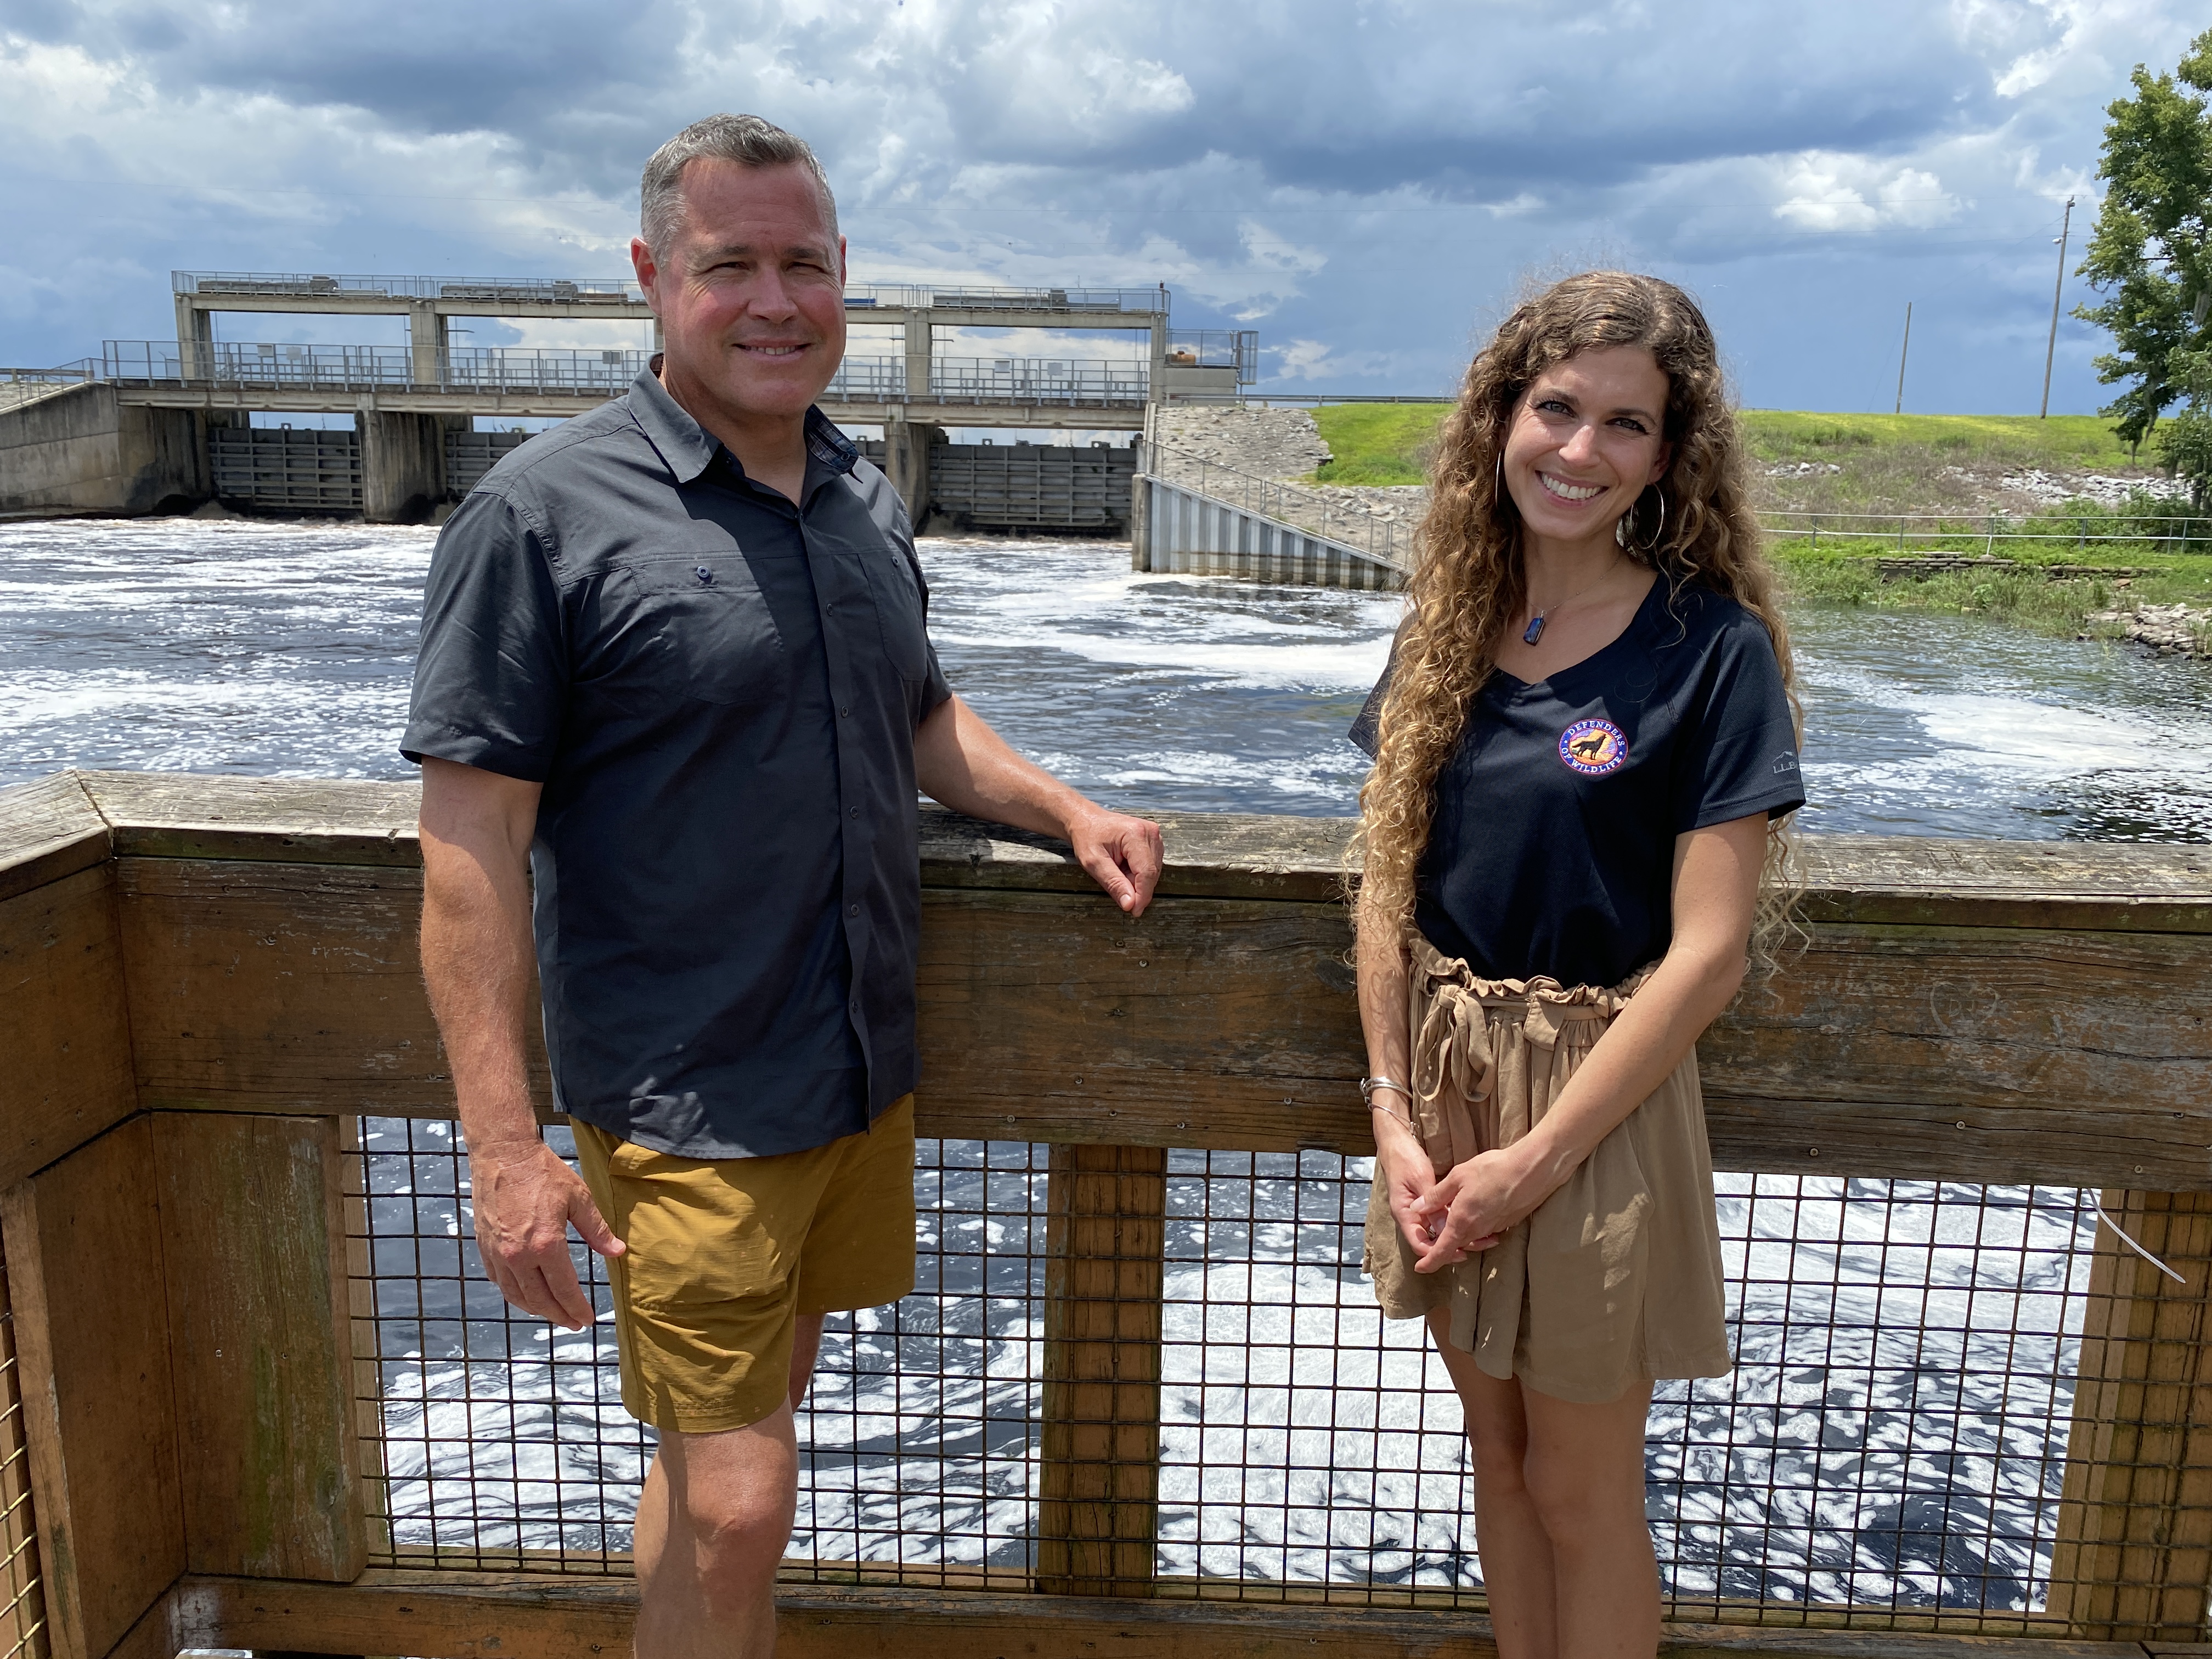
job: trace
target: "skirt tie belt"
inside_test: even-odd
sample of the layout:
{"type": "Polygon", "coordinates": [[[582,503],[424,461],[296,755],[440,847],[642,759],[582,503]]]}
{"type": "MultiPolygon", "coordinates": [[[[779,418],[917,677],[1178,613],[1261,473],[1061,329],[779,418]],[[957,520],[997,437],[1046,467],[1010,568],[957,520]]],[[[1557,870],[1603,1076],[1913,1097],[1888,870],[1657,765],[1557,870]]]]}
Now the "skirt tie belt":
{"type": "Polygon", "coordinates": [[[1496,1058],[1490,1031],[1493,1010],[1517,1021],[1527,1044],[1551,1054],[1569,1025],[1595,1024],[1601,1030],[1650,974],[1647,967],[1615,988],[1565,987],[1547,975],[1527,981],[1486,979],[1461,960],[1443,957],[1415,933],[1415,1019],[1412,1073],[1413,1126],[1437,1177],[1481,1152],[1514,1143],[1532,1127],[1516,1112],[1512,1122],[1501,1122],[1492,1100],[1496,1078],[1496,1058]]]}

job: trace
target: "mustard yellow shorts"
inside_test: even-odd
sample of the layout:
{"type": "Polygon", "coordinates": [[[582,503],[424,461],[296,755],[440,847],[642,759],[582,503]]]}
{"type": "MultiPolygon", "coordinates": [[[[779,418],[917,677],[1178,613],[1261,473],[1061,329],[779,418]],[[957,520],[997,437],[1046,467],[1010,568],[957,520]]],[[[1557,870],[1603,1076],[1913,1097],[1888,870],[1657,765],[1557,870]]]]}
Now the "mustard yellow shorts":
{"type": "Polygon", "coordinates": [[[787,1396],[796,1318],[891,1303],[912,1291],[915,1269],[915,1137],[911,1095],[884,1109],[870,1129],[807,1151],[754,1158],[700,1159],[654,1152],[572,1119],[581,1170],[595,1202],[628,1253],[606,1263],[616,1313],[623,1404],[633,1415],[662,1431],[704,1435],[745,1426],[768,1418],[787,1396]]]}

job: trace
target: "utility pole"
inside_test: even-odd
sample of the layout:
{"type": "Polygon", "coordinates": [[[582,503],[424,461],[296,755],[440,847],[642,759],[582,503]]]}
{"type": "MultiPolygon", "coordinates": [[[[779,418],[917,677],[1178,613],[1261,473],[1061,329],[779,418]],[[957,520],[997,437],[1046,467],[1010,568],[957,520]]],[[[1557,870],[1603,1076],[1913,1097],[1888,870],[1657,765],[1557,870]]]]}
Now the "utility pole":
{"type": "Polygon", "coordinates": [[[1912,307],[1911,302],[1908,301],[1905,313],[1904,339],[1900,353],[1900,362],[1896,398],[1895,413],[1901,415],[1906,362],[1909,348],[1912,307]]]}
{"type": "Polygon", "coordinates": [[[2046,363],[2041,409],[2039,418],[2047,418],[2050,389],[2055,351],[2055,341],[2065,269],[2064,263],[2070,226],[2070,214],[2076,199],[2070,195],[2066,200],[2061,239],[2057,239],[2060,252],[2049,337],[2046,350],[2046,363]]]}

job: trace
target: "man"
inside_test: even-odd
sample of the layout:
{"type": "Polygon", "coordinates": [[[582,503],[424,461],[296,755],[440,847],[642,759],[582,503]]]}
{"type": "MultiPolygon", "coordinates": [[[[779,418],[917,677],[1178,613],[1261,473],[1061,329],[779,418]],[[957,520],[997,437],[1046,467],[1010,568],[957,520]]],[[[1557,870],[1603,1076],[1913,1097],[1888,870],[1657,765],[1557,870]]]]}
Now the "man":
{"type": "Polygon", "coordinates": [[[794,1406],[803,1398],[825,1313],[890,1302],[912,1289],[914,1008],[918,913],[916,786],[958,810],[1060,835],[1127,913],[1143,912],[1161,865],[1157,827],[1106,811],[1013,754],[947,687],[924,630],[927,595],[904,514],[889,484],[813,407],[843,352],[845,250],[829,187],[805,144],[757,117],[714,116],[678,134],[646,167],[634,268],[664,331],[665,351],[625,396],[530,443],[495,467],[447,525],[433,562],[406,754],[423,763],[424,969],[456,1080],[484,1266],[514,1305],[574,1328],[593,1316],[568,1255],[568,1225],[609,1259],[626,1406],[661,1432],[635,1522],[641,1656],[767,1655],[774,1645],[773,1580],[795,1508],[794,1406]],[[556,1103],[573,1119],[584,1181],[538,1138],[524,1058],[532,926],[556,1103]]]}

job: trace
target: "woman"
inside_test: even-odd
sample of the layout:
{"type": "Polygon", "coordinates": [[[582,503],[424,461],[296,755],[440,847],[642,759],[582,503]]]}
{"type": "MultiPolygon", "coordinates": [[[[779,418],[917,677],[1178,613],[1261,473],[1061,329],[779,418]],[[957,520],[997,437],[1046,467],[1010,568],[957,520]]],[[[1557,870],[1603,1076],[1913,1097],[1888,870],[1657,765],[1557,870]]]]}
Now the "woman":
{"type": "Polygon", "coordinates": [[[1439,441],[1432,501],[1392,663],[1352,732],[1376,762],[1362,795],[1364,872],[1357,909],[1358,979],[1377,1157],[1365,1260],[1388,1317],[1425,1316],[1462,1402],[1473,1452],[1477,1534],[1499,1650],[1508,1659],[1654,1654],[1659,1635],[1657,1571],[1644,1511],[1643,1438],[1653,1381],[1728,1372],[1718,1239],[1693,1044],[1741,986],[1756,923],[1775,923],[1784,815],[1802,804],[1787,635],[1774,608],[1713,339],[1698,308],[1677,288],[1650,277],[1597,271],[1564,281],[1516,310],[1472,365],[1439,441]]]}

